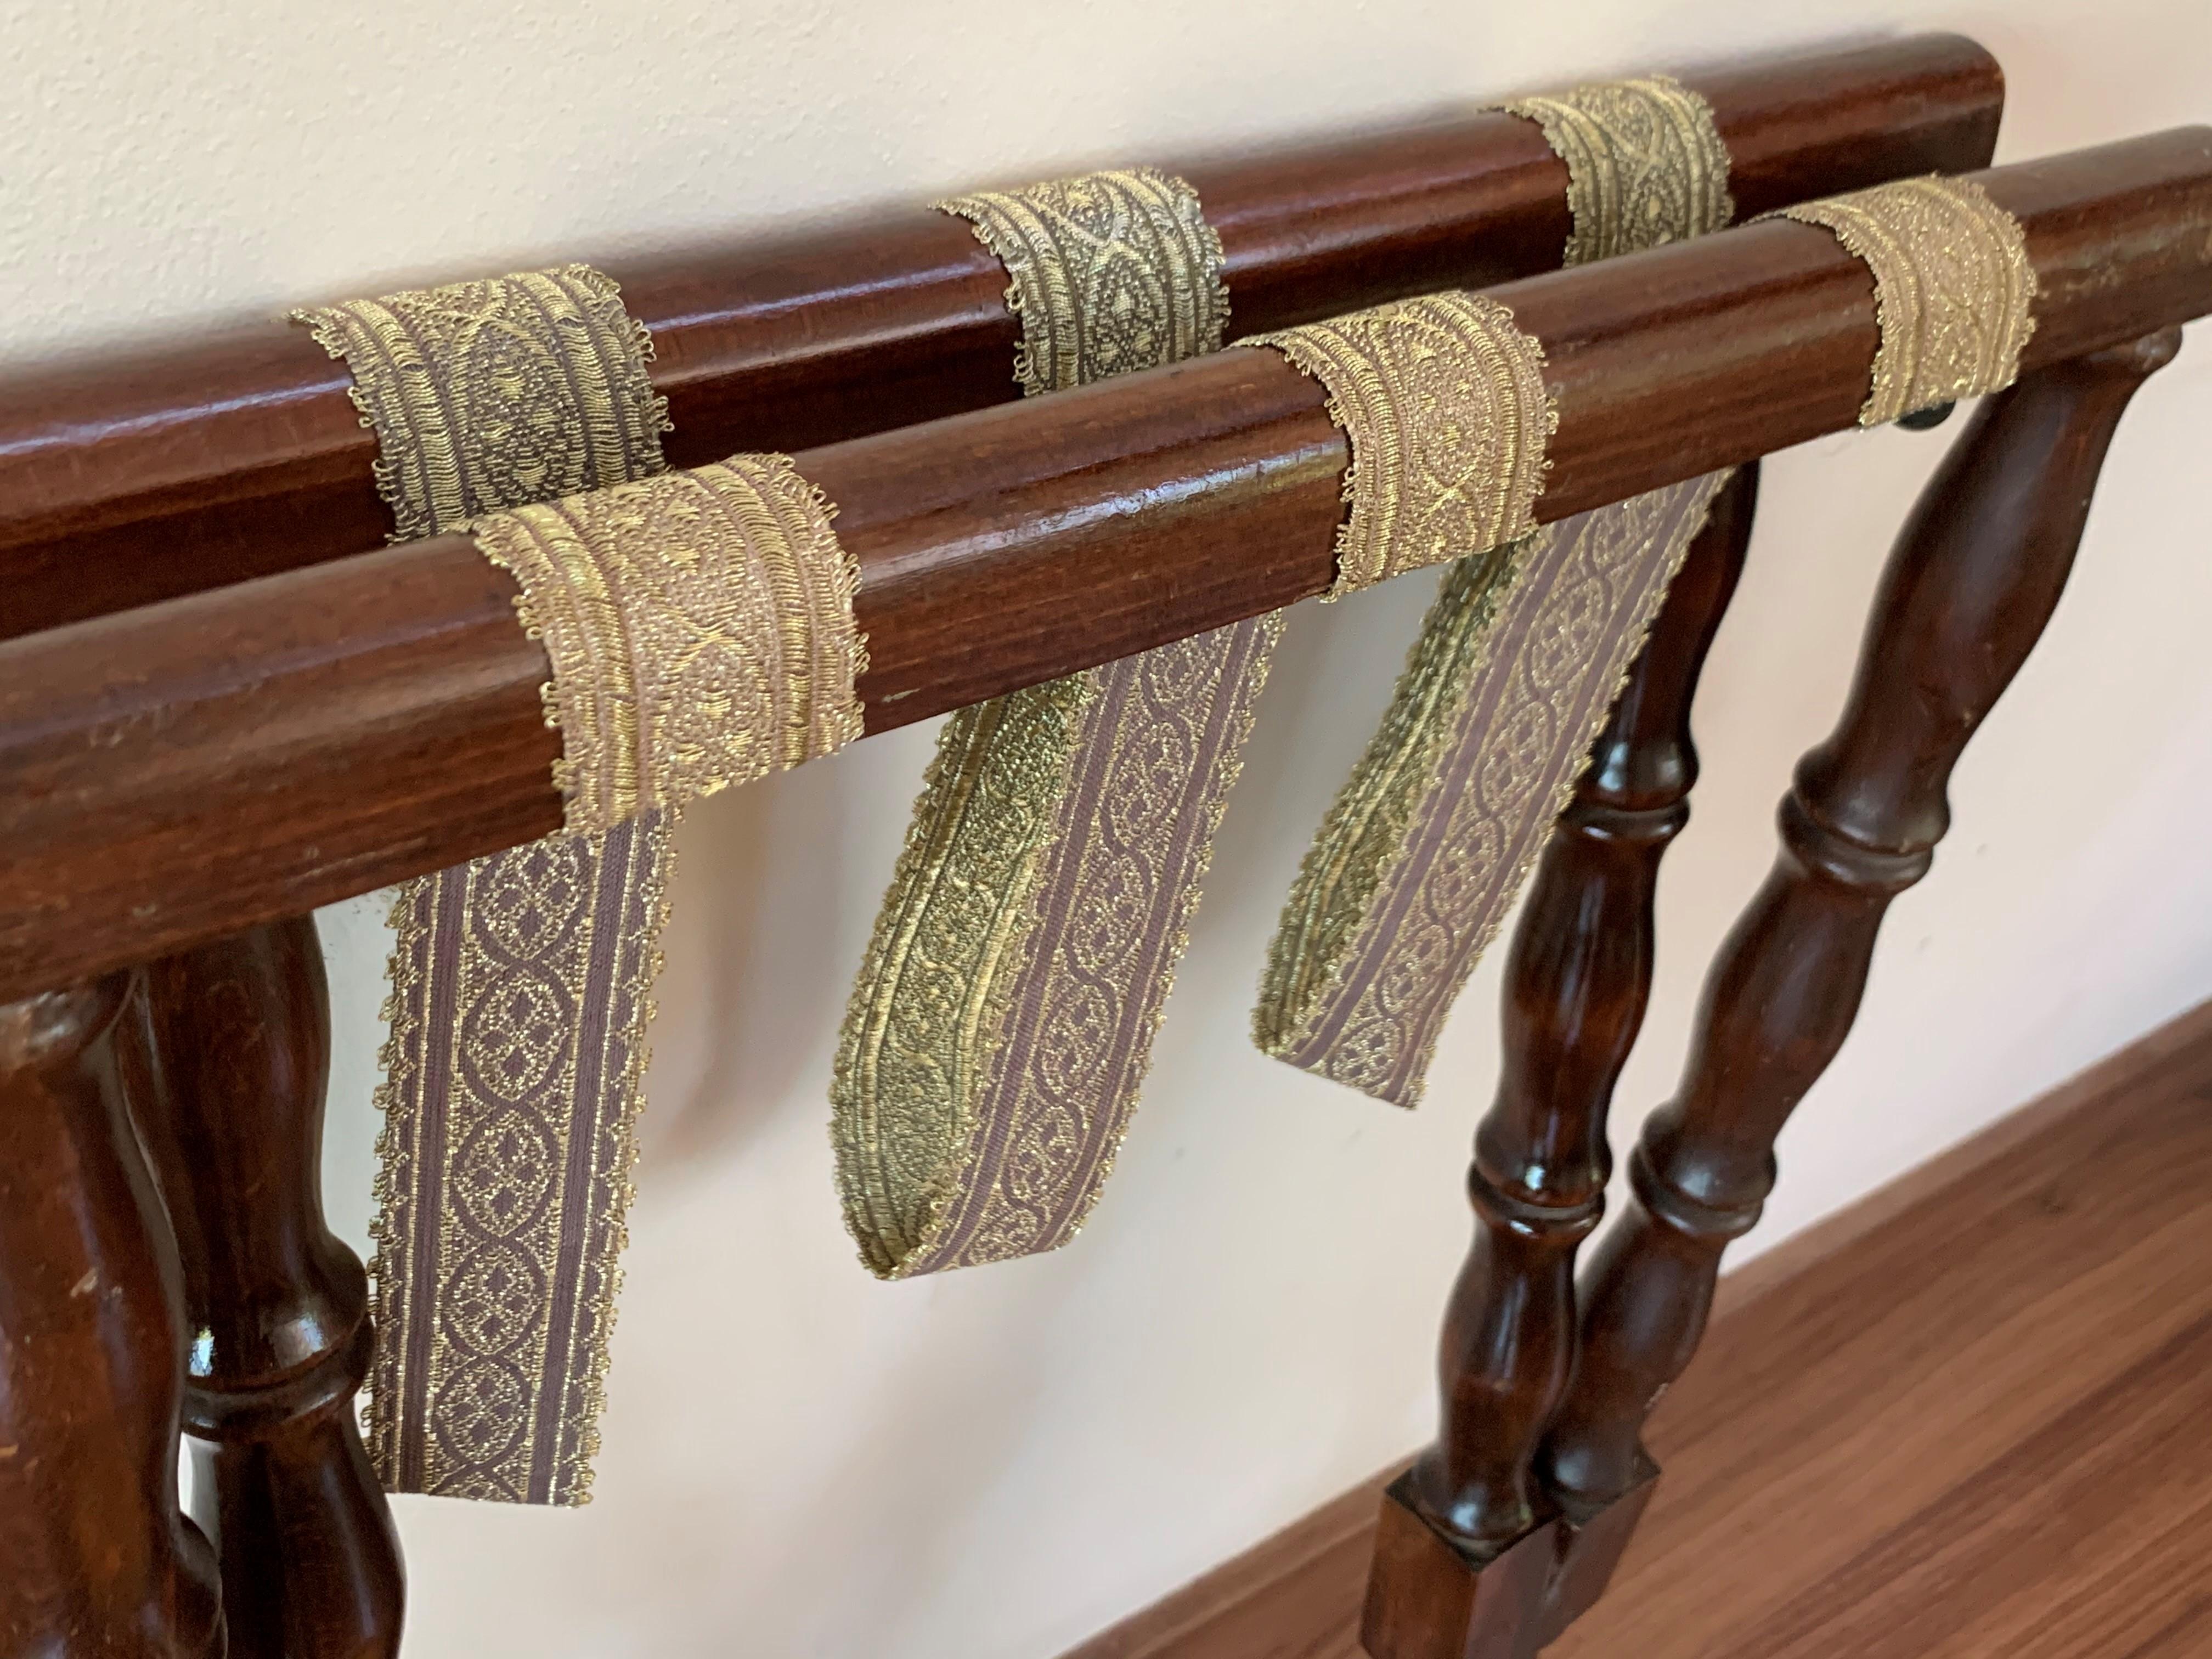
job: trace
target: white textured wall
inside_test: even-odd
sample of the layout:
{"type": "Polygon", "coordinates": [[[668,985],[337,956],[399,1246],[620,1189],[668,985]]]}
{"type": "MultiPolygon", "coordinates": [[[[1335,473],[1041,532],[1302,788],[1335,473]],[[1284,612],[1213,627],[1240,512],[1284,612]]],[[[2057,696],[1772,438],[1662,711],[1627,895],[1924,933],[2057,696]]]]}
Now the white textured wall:
{"type": "MultiPolygon", "coordinates": [[[[887,1288],[855,1267],[832,1200],[823,1098],[835,1023],[929,741],[910,732],[706,805],[688,823],[598,1501],[558,1515],[401,1499],[417,1656],[1044,1659],[1345,1487],[1425,1436],[1431,1330],[1467,1230],[1457,1176],[1472,1116],[1494,1079],[1495,963],[1479,975],[1441,1049],[1431,1106],[1407,1117],[1259,1059],[1243,1037],[1257,958],[1303,842],[1372,720],[1425,595],[1418,580],[1293,622],[1120,1173],[1085,1238],[1055,1257],[887,1288]]],[[[1924,26],[1975,33],[2010,70],[2007,159],[2212,117],[2212,14],[2197,0],[1950,3],[1614,0],[1490,8],[1464,0],[712,4],[676,0],[0,3],[10,67],[0,106],[0,362],[276,313],[290,302],[567,257],[619,258],[702,231],[787,226],[831,210],[1382,118],[1593,73],[1924,26]]],[[[1896,904],[1856,1034],[1789,1133],[1765,1244],[1927,1156],[2212,991],[2212,885],[2199,828],[2212,812],[2212,677],[2200,641],[2212,602],[2201,493],[2212,369],[2203,338],[2137,400],[2109,467],[2080,571],[2045,642],[1960,769],[1955,829],[1929,881],[1896,904]]],[[[1946,434],[1838,436],[1771,462],[1752,568],[1708,672],[1698,721],[1708,774],[1663,884],[1660,986],[1622,1092],[1621,1138],[1670,1085],[1703,963],[1771,860],[1771,808],[1792,760],[1833,715],[1884,546],[1907,501],[1946,434]]],[[[365,1226],[380,925],[359,901],[325,916],[339,1024],[330,1178],[333,1209],[358,1240],[365,1226]]]]}

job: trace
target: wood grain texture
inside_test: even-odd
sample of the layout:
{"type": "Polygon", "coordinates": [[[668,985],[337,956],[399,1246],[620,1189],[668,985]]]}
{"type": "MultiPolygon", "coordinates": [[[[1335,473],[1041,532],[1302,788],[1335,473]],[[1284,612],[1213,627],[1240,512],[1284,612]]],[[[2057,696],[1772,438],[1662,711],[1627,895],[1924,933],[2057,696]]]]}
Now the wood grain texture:
{"type": "Polygon", "coordinates": [[[325,1225],[321,1197],[321,1150],[330,1045],[327,985],[314,921],[306,916],[258,928],[149,965],[118,1036],[130,1105],[174,1223],[188,1327],[198,1334],[185,1366],[185,1428],[211,1445],[195,1498],[218,1539],[230,1659],[392,1659],[400,1648],[404,1580],[393,1522],[360,1436],[354,1402],[374,1350],[364,1265],[325,1225]]]}
{"type": "MultiPolygon", "coordinates": [[[[275,322],[150,356],[143,351],[64,363],[0,388],[0,638],[357,552],[382,542],[389,523],[370,479],[375,447],[346,396],[347,378],[302,330],[275,322]]],[[[672,404],[671,463],[693,465],[747,449],[794,451],[1012,400],[1016,325],[1002,300],[1007,277],[963,223],[921,205],[790,239],[695,247],[659,258],[608,264],[658,347],[652,380],[672,404]]],[[[1237,333],[1275,328],[1439,287],[1484,285],[1555,267],[1568,234],[1565,168],[1527,120],[1478,112],[1185,167],[1223,240],[1237,333]]],[[[1743,214],[1917,172],[1973,168],[1989,161],[2004,94],[1999,66],[1981,46],[1955,35],[1922,35],[1686,75],[1706,94],[1734,159],[1734,191],[1743,214]]]]}
{"type": "MultiPolygon", "coordinates": [[[[1545,1653],[1559,1659],[2201,1659],[2212,1643],[2212,1437],[2202,1433],[2212,1400],[2212,1003],[2206,1004],[1723,1279],[1704,1350],[1653,1419],[1650,1442],[1668,1471],[1606,1598],[1545,1653]]],[[[1380,1492],[1401,1464],[1066,1656],[1066,1659],[1358,1659],[1357,1619],[1380,1492]]]]}
{"type": "MultiPolygon", "coordinates": [[[[435,538],[0,644],[0,836],[11,848],[16,905],[0,920],[0,997],[159,954],[546,835],[561,823],[538,690],[547,674],[542,651],[513,624],[510,583],[461,538],[435,538]]],[[[1231,349],[1203,360],[805,453],[799,465],[840,505],[839,532],[864,570],[858,609],[872,655],[861,687],[871,730],[882,730],[1289,605],[1329,583],[1346,449],[1314,383],[1264,349],[1231,349]]],[[[1876,340],[1869,274],[1821,228],[1777,221],[1492,289],[1546,344],[1561,419],[1539,518],[1555,519],[1855,423],[1876,340]]],[[[2027,369],[2212,310],[2212,131],[2195,127],[1982,174],[1993,196],[2023,216],[2029,255],[2047,282],[2027,369]]]]}
{"type": "Polygon", "coordinates": [[[1467,1185],[1477,1219],[1472,1244],[1447,1306],[1439,1355],[1441,1406],[1437,1439],[1417,1461],[1410,1492],[1422,1515],[1473,1551],[1499,1547],[1540,1522],[1549,1506],[1534,1486],[1532,1460],[1566,1386],[1574,1353],[1576,1251],[1602,1215],[1612,1164],[1606,1125],[1614,1084],[1640,1030],[1656,961],[1655,895],[1663,853],[1686,821],[1698,764],[1689,727],[1698,676],[1741,571],[1750,538],[1759,471],[1754,463],[1726,483],[1690,550],[1530,883],[1503,977],[1500,1079],[1492,1106],[1478,1127],[1467,1185]]]}
{"type": "Polygon", "coordinates": [[[2035,646],[2070,573],[2106,448],[2135,392],[2179,349],[2177,329],[2033,372],[1984,404],[1923,491],[1896,543],[1869,618],[1853,689],[1834,732],[1802,761],[1779,811],[1782,848],[1773,871],[1730,933],[1707,975],[1676,1094],[1647,1120],[1630,1164],[1632,1196],[1620,1223],[1603,1237],[1577,1288],[1581,1324],[1574,1373],[1539,1461],[1552,1491],[1588,1505],[1609,1503],[1641,1479],[1649,1460],[1638,1440],[1644,1418],[1697,1350],[1725,1244],[1753,1227],[1776,1179],[1774,1143],[1792,1112],[1840,1048],[1856,1018],[1882,921],[1894,896],[1924,877],[1950,822],[1947,789],[1956,762],[2035,646]]]}
{"type": "Polygon", "coordinates": [[[179,1510],[178,1452],[186,1325],[169,1222],[127,1115],[112,1038],[136,975],[120,975],[0,1006],[0,1652],[13,1659],[222,1659],[224,1632],[214,1559],[204,1539],[179,1510]]]}

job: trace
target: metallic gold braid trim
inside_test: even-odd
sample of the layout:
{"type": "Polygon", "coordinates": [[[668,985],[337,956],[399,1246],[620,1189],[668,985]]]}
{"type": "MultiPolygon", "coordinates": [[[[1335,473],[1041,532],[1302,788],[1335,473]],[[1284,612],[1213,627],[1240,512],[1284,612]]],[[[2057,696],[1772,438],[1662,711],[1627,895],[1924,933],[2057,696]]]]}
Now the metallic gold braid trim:
{"type": "Polygon", "coordinates": [[[2021,351],[2034,329],[2032,305],[2038,286],[2020,223],[1972,179],[1929,176],[1783,209],[1779,216],[1828,228],[1874,275],[1880,336],[1869,395],[1858,420],[1863,427],[1883,424],[1925,408],[2002,389],[2017,378],[2021,351]]]}
{"type": "MultiPolygon", "coordinates": [[[[901,1278],[1055,1248],[1079,1231],[1108,1174],[1134,1103],[1279,623],[1263,618],[956,713],[943,732],[844,1022],[832,1094],[840,1188],[863,1262],[883,1278],[901,1278]]],[[[1218,349],[1228,320],[1221,246],[1187,183],[1144,167],[944,201],[1006,266],[1023,336],[1014,374],[1030,396],[1218,349]]]]}
{"type": "Polygon", "coordinates": [[[1075,1237],[1102,1190],[1130,1117],[1273,648],[1281,618],[1268,617],[1220,629],[957,714],[945,729],[847,1014],[832,1091],[840,1189],[864,1263],[881,1277],[898,1279],[1051,1249],[1075,1237]]]}
{"type": "Polygon", "coordinates": [[[544,642],[554,675],[544,689],[548,722],[562,732],[563,756],[554,769],[570,831],[599,831],[647,809],[672,806],[832,752],[860,735],[862,718],[854,684],[865,668],[865,647],[853,617],[860,571],[830,530],[832,509],[782,455],[750,455],[480,519],[471,528],[481,552],[519,580],[518,611],[526,632],[544,642]]]}
{"type": "Polygon", "coordinates": [[[653,356],[649,335],[623,308],[614,281],[587,265],[574,264],[293,312],[331,356],[347,365],[362,423],[378,434],[377,488],[394,514],[393,542],[405,542],[455,529],[481,514],[603,487],[663,469],[659,434],[669,428],[665,400],[653,392],[644,365],[653,356]]]}
{"type": "Polygon", "coordinates": [[[1007,192],[981,192],[940,201],[937,209],[969,220],[979,240],[1005,264],[1012,279],[1006,299],[1024,330],[1014,371],[1025,395],[1068,388],[1127,372],[1158,367],[1219,349],[1230,314],[1220,238],[1206,222],[1197,194],[1185,181],[1149,167],[1077,175],[1007,192]]]}
{"type": "Polygon", "coordinates": [[[1338,537],[1336,579],[1326,597],[1332,599],[1416,568],[1448,562],[1524,536],[1535,527],[1532,507],[1543,486],[1546,446],[1558,418],[1542,379],[1542,346],[1515,324],[1510,309],[1483,295],[1451,291],[1391,304],[1316,325],[1252,337],[1239,343],[1271,346],[1327,387],[1331,419],[1347,434],[1352,455],[1344,489],[1352,510],[1338,537]]]}
{"type": "MultiPolygon", "coordinates": [[[[587,1498],[617,1286],[668,868],[673,816],[652,811],[598,836],[556,837],[405,884],[395,902],[383,1069],[373,1310],[378,1344],[370,1378],[369,1438],[379,1475],[392,1489],[538,1503],[579,1504],[587,1498]]],[[[352,374],[352,398],[378,438],[377,485],[393,512],[395,541],[452,531],[484,513],[659,472],[666,411],[647,377],[650,338],[622,307],[615,283],[587,266],[566,267],[295,313],[352,374]]]]}
{"type": "Polygon", "coordinates": [[[1662,599],[1725,475],[1717,473],[1563,521],[1493,556],[1462,561],[1446,577],[1384,720],[1310,848],[1273,943],[1255,1016],[1255,1040],[1274,1056],[1401,1106],[1417,1103],[1438,1033],[1460,990],[1520,891],[1581,771],[1662,599]]]}
{"type": "Polygon", "coordinates": [[[652,985],[658,973],[674,814],[653,812],[595,836],[559,836],[405,884],[393,909],[396,934],[375,1267],[380,1325],[369,1413],[372,1456],[392,1490],[500,1501],[575,1505],[588,1500],[631,1188],[652,985]]]}
{"type": "Polygon", "coordinates": [[[1301,862],[1272,943],[1254,1016],[1254,1042],[1266,1053],[1285,1059],[1317,1004],[1341,971],[1347,939],[1359,923],[1394,860],[1402,855],[1410,824],[1421,801],[1437,790],[1454,715],[1484,654],[1498,600],[1516,581],[1531,543],[1547,541],[1554,532],[1546,526],[1527,538],[1462,559],[1449,566],[1381,723],[1301,862]]]}
{"type": "Polygon", "coordinates": [[[963,1175],[965,1150],[975,1133],[983,1076],[1034,927],[1040,872],[1094,687],[1080,674],[957,711],[944,726],[845,1017],[831,1092],[840,1185],[848,1224],[872,1272],[891,1278],[929,1243],[963,1175]]]}
{"type": "Polygon", "coordinates": [[[1699,235],[1729,224],[1735,210],[1729,189],[1730,159],[1705,99],[1670,76],[1653,76],[1579,85],[1556,94],[1521,98],[1497,106],[1539,123],[1547,143],[1569,168],[1568,202],[1573,225],[1562,262],[1569,267],[1699,235]]]}

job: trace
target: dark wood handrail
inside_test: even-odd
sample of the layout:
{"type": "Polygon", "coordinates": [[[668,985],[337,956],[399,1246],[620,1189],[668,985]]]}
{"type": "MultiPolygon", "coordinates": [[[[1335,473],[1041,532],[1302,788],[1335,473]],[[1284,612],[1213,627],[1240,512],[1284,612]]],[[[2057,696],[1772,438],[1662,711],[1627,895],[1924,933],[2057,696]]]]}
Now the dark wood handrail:
{"type": "MultiPolygon", "coordinates": [[[[514,626],[511,583],[457,536],[380,550],[36,635],[0,646],[0,826],[15,903],[0,921],[0,1000],[541,836],[560,825],[538,689],[549,672],[539,647],[514,626]]],[[[840,533],[863,566],[860,612],[873,661],[861,689],[877,731],[1295,602],[1328,583],[1346,450],[1314,384],[1271,351],[1235,348],[1210,358],[1083,388],[1030,406],[989,410],[802,453],[798,464],[841,507],[840,533]]],[[[1825,230],[1777,221],[1493,289],[1545,343],[1560,418],[1540,518],[1553,519],[1854,424],[1876,342],[1870,277],[1825,230]]],[[[2022,223],[2042,290],[2025,368],[2073,357],[2212,311],[2212,129],[2188,128],[1978,175],[2022,223]]]]}
{"type": "MultiPolygon", "coordinates": [[[[61,365],[0,386],[0,639],[361,551],[384,541],[390,520],[372,485],[374,445],[346,395],[347,378],[301,328],[273,321],[179,350],[61,365]]],[[[672,402],[671,461],[681,466],[749,449],[797,450],[1010,401],[1016,327],[1003,302],[1006,275],[962,222],[919,207],[785,241],[699,248],[659,260],[608,263],[658,344],[653,380],[672,402]]],[[[1552,269],[1568,234],[1565,170],[1530,122],[1492,112],[1185,168],[1223,237],[1237,332],[1280,326],[1442,287],[1486,285],[1552,269]]],[[[1928,35],[1685,76],[1710,101],[1732,157],[1733,191],[1741,215],[1914,173],[1985,166],[2002,106],[2002,74],[1986,51],[1959,36],[1928,35]]]]}

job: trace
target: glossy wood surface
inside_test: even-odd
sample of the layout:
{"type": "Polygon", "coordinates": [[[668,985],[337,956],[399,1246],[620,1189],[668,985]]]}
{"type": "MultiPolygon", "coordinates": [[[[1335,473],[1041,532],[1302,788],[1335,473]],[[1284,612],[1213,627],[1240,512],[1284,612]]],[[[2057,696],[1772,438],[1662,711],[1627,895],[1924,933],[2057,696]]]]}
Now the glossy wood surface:
{"type": "MultiPolygon", "coordinates": [[[[383,542],[390,523],[370,480],[374,447],[347,395],[347,378],[300,327],[270,322],[175,351],[64,363],[0,387],[0,638],[359,551],[383,542]]],[[[657,343],[652,379],[672,403],[671,461],[692,465],[747,448],[791,452],[1012,400],[1016,325],[1004,305],[1005,274],[963,222],[920,205],[781,242],[715,246],[607,266],[657,343]]],[[[1530,122],[1492,112],[1184,167],[1223,240],[1237,333],[1278,327],[1438,287],[1484,285],[1556,266],[1568,233],[1565,169],[1530,122]]],[[[2002,106],[2002,76],[1988,52],[1958,36],[1925,35],[1686,76],[1708,99],[1733,158],[1733,190],[1741,215],[1917,171],[1971,169],[1988,162],[2002,106]]]]}
{"type": "Polygon", "coordinates": [[[1630,1166],[1635,1200],[1589,1267],[1574,1379],[1541,1456],[1547,1484],[1582,1503],[1602,1504],[1626,1489],[1647,1462],[1639,1437],[1646,1415],[1696,1352],[1724,1247],[1754,1225],[1775,1178],[1774,1143],[1788,1117],[1840,1047],[1856,1016],[1881,920],[1892,899],[1925,874],[1949,821],[1946,787],[1959,756],[2031,652],[2064,586],[2106,447],[2133,392],[2179,349],[2178,329],[2044,369],[1987,402],[1930,483],[1899,538],[1869,618],[1856,683],[1836,732],[1805,757],[1780,811],[1783,850],[1771,876],[1726,940],[1708,978],[1678,1095],[1650,1119],[1630,1166]]]}
{"type": "MultiPolygon", "coordinates": [[[[0,995],[172,950],[544,835],[560,823],[538,690],[548,672],[540,649],[513,624],[509,582],[457,537],[358,556],[0,644],[0,832],[14,852],[16,905],[0,922],[0,995]]],[[[1346,452],[1313,383],[1271,351],[1247,349],[1063,393],[1033,407],[984,411],[805,453],[799,465],[840,505],[839,533],[864,568],[859,611],[872,659],[862,687],[871,729],[882,730],[1297,601],[1328,582],[1346,452]]],[[[1540,517],[1557,518],[1855,422],[1875,343],[1870,278],[1824,229],[1779,221],[1493,289],[1545,343],[1561,418],[1540,517]]],[[[1982,174],[1992,194],[2021,216],[2044,289],[2030,368],[2212,310],[2212,131],[2188,129],[1982,174]]]]}
{"type": "Polygon", "coordinates": [[[127,1115],[111,1038],[131,987],[126,975],[0,1005],[0,1654],[27,1659],[222,1659],[223,1636],[214,1561],[206,1541],[179,1510],[179,1389],[187,1338],[167,1221],[127,1115]]]}
{"type": "Polygon", "coordinates": [[[327,988],[313,921],[303,917],[258,928],[149,965],[120,1042],[130,1100],[174,1223],[189,1328],[196,1334],[185,1374],[185,1428],[214,1448],[199,1467],[219,1545],[231,1659],[389,1659],[398,1652],[404,1584],[395,1533],[355,1422],[355,1396],[373,1352],[362,1263],[329,1230],[322,1215],[320,1152],[329,1052],[327,988]]]}
{"type": "MultiPolygon", "coordinates": [[[[2174,1342],[2212,1316],[2212,1030],[2209,1004],[2131,1045],[2057,1091],[1728,1274],[1701,1354],[1653,1417],[1651,1447],[1668,1469],[1607,1597],[1546,1653],[1550,1659],[2197,1659],[2212,1644],[2203,1563],[2212,1540],[2212,1440],[2196,1429],[2212,1410],[2212,1370],[2174,1342]]],[[[1379,1496],[1395,1467],[1063,1656],[1063,1659],[1364,1659],[1356,1634],[1379,1496]]]]}
{"type": "Polygon", "coordinates": [[[1654,898],[1663,851],[1687,820],[1697,764],[1688,715],[1698,672],[1743,566],[1757,495],[1755,465],[1726,484],[1694,543],[1532,879],[1504,970],[1500,1083],[1477,1133],[1467,1183],[1477,1218],[1474,1242],[1448,1304],[1439,1356],[1439,1437],[1415,1462],[1408,1494],[1425,1518],[1474,1553],[1504,1548],[1550,1510],[1532,1482],[1534,1453],[1567,1382],[1574,1341],[1573,1266],[1578,1245],[1601,1218],[1611,1164],[1605,1126],[1613,1085],[1639,1030],[1650,988],[1655,952],[1654,898]]]}

